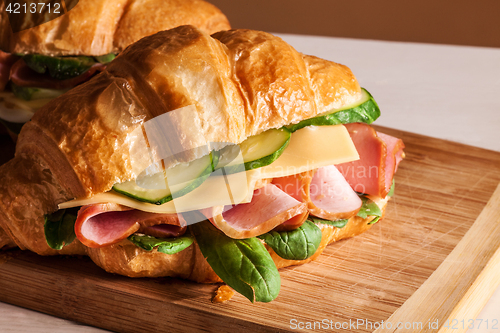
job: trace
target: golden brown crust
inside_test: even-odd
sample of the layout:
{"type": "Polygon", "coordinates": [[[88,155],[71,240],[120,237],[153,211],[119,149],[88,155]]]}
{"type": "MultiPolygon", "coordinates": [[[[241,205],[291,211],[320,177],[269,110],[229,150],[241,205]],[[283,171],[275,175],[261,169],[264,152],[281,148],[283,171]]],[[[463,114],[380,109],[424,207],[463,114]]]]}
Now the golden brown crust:
{"type": "MultiPolygon", "coordinates": [[[[9,45],[5,51],[13,53],[38,53],[50,55],[101,55],[110,53],[113,48],[113,36],[127,0],[80,0],[78,4],[66,14],[38,26],[12,34],[9,45]]],[[[25,18],[29,23],[30,19],[26,14],[25,18]]]]}
{"type": "MultiPolygon", "coordinates": [[[[45,107],[35,114],[31,121],[24,126],[18,140],[15,154],[28,153],[35,149],[34,145],[48,152],[51,146],[63,153],[56,160],[58,172],[72,178],[76,176],[80,184],[75,184],[75,188],[83,189],[83,196],[110,190],[113,184],[129,178],[134,177],[130,163],[129,151],[132,143],[128,141],[134,129],[146,118],[146,112],[137,98],[124,79],[116,78],[106,72],[92,80],[74,88],[67,93],[52,101],[45,107]],[[39,137],[44,139],[43,145],[37,145],[39,137]]],[[[55,158],[58,156],[47,153],[47,157],[55,158]]],[[[77,197],[79,193],[71,192],[72,197],[77,197]]]]}
{"type": "Polygon", "coordinates": [[[244,30],[231,30],[217,33],[212,36],[225,44],[234,67],[234,78],[238,85],[245,102],[246,112],[246,135],[252,135],[269,128],[279,127],[283,122],[290,123],[296,123],[300,119],[313,117],[317,112],[317,107],[314,100],[314,95],[307,74],[307,70],[300,53],[278,37],[260,31],[244,30]],[[292,99],[294,102],[292,107],[286,107],[292,99]]]}
{"type": "MultiPolygon", "coordinates": [[[[112,63],[108,67],[107,71],[113,75],[127,80],[149,113],[145,120],[170,112],[169,116],[172,121],[169,125],[168,138],[162,141],[181,148],[172,148],[172,151],[188,151],[200,146],[205,142],[229,142],[238,143],[244,140],[245,110],[238,90],[231,77],[232,68],[223,45],[200,30],[190,26],[182,26],[172,30],[159,33],[139,41],[132,47],[127,49],[112,63]],[[186,119],[181,119],[181,115],[189,112],[171,112],[193,105],[195,112],[186,119]],[[136,72],[130,70],[131,66],[135,68],[136,72]]],[[[195,151],[185,155],[186,161],[202,156],[195,151]]]]}
{"type": "Polygon", "coordinates": [[[49,248],[45,240],[43,215],[57,209],[57,204],[67,199],[64,189],[59,184],[50,170],[44,162],[35,157],[19,156],[0,167],[2,178],[0,185],[0,226],[21,249],[28,249],[34,252],[45,255],[56,254],[84,254],[86,249],[77,241],[66,247],[60,252],[49,248]]]}
{"type": "MultiPolygon", "coordinates": [[[[187,23],[198,27],[209,34],[221,30],[230,28],[227,18],[214,6],[201,0],[164,0],[160,1],[152,0],[80,0],[76,6],[67,13],[46,23],[15,33],[11,30],[3,10],[0,19],[0,48],[10,53],[38,53],[50,55],[90,55],[95,56],[121,51],[127,46],[141,38],[163,30],[170,29],[187,23]]],[[[17,17],[23,21],[24,26],[28,27],[34,19],[29,12],[25,15],[20,13],[17,17]]]]}
{"type": "Polygon", "coordinates": [[[233,78],[241,93],[245,104],[246,126],[246,135],[251,136],[271,128],[278,128],[287,124],[292,124],[328,111],[355,102],[360,96],[360,86],[351,71],[345,66],[329,61],[298,53],[295,49],[278,37],[261,31],[238,29],[237,30],[221,31],[213,35],[227,47],[229,56],[233,67],[233,78]],[[329,78],[336,77],[335,82],[329,82],[329,78]]]}
{"type": "Polygon", "coordinates": [[[108,272],[115,273],[131,277],[178,277],[202,283],[221,282],[221,281],[208,264],[201,253],[196,243],[195,243],[177,254],[171,255],[159,252],[155,249],[149,252],[142,249],[127,240],[124,240],[119,243],[110,246],[99,248],[87,248],[87,252],[90,258],[99,266],[108,272]]]}
{"type": "MultiPolygon", "coordinates": [[[[221,282],[220,278],[213,271],[201,253],[196,242],[188,248],[174,255],[168,255],[154,250],[150,252],[140,249],[129,241],[125,240],[116,245],[95,249],[88,249],[88,254],[93,261],[106,271],[132,277],[179,277],[202,283],[210,283],[221,282]]],[[[270,248],[266,244],[266,248],[270,253],[272,258],[278,268],[303,264],[317,259],[321,254],[326,246],[340,240],[356,236],[370,229],[372,225],[368,224],[374,217],[369,217],[365,219],[356,216],[351,218],[345,227],[339,228],[323,224],[319,225],[322,232],[322,240],[318,249],[314,255],[305,260],[287,260],[280,257],[270,248]]],[[[388,201],[384,200],[379,203],[384,213],[388,201]]]]}
{"type": "Polygon", "coordinates": [[[218,31],[230,29],[229,22],[225,16],[218,8],[207,2],[199,0],[170,0],[166,1],[150,0],[129,0],[124,13],[120,20],[114,36],[114,52],[121,52],[129,45],[146,36],[151,35],[159,31],[167,30],[182,25],[192,25],[197,27],[206,33],[211,34],[218,31]]]}
{"type": "Polygon", "coordinates": [[[315,101],[320,113],[326,112],[332,109],[337,109],[353,102],[352,96],[356,94],[360,89],[359,85],[355,77],[351,71],[347,66],[331,62],[314,56],[307,55],[303,55],[303,59],[306,65],[313,92],[314,90],[315,101]],[[331,76],[338,78],[333,82],[328,81],[331,76]]]}

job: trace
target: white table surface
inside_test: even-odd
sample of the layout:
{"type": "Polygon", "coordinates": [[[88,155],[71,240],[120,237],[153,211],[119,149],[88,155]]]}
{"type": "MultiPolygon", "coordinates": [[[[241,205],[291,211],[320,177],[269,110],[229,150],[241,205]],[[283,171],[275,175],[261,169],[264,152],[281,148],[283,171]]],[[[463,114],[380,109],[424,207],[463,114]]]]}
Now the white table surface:
{"type": "MultiPolygon", "coordinates": [[[[382,111],[382,116],[377,120],[376,124],[463,143],[500,152],[500,49],[393,42],[389,42],[280,34],[281,37],[301,52],[342,63],[351,68],[361,85],[369,90],[377,101],[382,111]]],[[[86,326],[6,304],[0,302],[0,331],[21,332],[103,332],[102,330],[86,326]]],[[[478,318],[500,321],[500,288],[489,301],[478,318]]],[[[491,332],[484,329],[473,332],[491,332]]]]}

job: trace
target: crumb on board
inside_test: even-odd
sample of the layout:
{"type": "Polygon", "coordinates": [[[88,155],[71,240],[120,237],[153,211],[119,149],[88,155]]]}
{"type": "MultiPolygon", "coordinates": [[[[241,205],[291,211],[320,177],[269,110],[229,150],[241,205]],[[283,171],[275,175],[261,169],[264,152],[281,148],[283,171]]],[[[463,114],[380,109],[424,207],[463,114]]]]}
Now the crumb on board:
{"type": "Polygon", "coordinates": [[[213,303],[221,303],[229,301],[234,295],[235,293],[233,289],[226,285],[221,285],[217,290],[215,295],[212,300],[213,303]]]}

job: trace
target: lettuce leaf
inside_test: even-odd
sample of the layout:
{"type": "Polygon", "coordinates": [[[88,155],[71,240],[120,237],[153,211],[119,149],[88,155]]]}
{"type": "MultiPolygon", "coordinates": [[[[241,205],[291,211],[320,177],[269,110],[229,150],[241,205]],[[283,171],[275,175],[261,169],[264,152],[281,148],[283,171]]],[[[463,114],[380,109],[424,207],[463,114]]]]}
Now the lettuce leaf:
{"type": "Polygon", "coordinates": [[[263,239],[269,247],[271,247],[277,255],[284,259],[293,260],[303,260],[308,258],[314,254],[320,245],[322,234],[321,230],[313,222],[306,220],[302,226],[292,231],[280,231],[282,232],[271,231],[265,234],[258,236],[258,238],[263,239]]]}
{"type": "Polygon", "coordinates": [[[180,252],[190,246],[194,242],[194,238],[191,234],[186,234],[182,236],[171,238],[157,238],[152,236],[146,235],[133,234],[127,238],[137,246],[147,251],[152,251],[156,246],[158,251],[167,254],[174,254],[180,252]]]}
{"type": "Polygon", "coordinates": [[[70,244],[76,237],[74,227],[77,216],[77,210],[73,209],[68,209],[66,210],[59,210],[53,213],[44,216],[45,221],[44,228],[45,236],[47,243],[52,249],[61,250],[65,246],[70,244]]]}
{"type": "Polygon", "coordinates": [[[194,236],[204,257],[218,276],[229,286],[247,298],[252,302],[269,302],[275,299],[279,292],[281,285],[281,281],[279,273],[270,255],[263,244],[256,237],[245,239],[233,239],[227,236],[215,228],[210,222],[205,220],[205,221],[190,225],[191,232],[194,236]]]}

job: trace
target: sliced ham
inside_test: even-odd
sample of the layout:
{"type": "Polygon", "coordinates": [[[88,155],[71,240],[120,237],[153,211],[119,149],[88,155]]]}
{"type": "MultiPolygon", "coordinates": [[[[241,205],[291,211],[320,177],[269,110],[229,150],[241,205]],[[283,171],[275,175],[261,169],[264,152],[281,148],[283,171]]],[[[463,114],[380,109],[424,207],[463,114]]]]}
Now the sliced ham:
{"type": "Polygon", "coordinates": [[[263,234],[272,230],[279,225],[292,219],[297,216],[300,216],[290,222],[293,225],[301,224],[307,218],[307,210],[306,205],[288,195],[273,184],[268,184],[263,187],[255,191],[251,202],[234,206],[216,207],[203,210],[203,214],[219,229],[231,238],[242,239],[252,237],[263,234]]]}
{"type": "Polygon", "coordinates": [[[388,194],[392,185],[392,180],[395,173],[399,164],[404,156],[403,154],[404,144],[402,140],[380,132],[377,132],[378,137],[383,140],[386,145],[387,152],[386,156],[385,167],[385,188],[388,194]]]}
{"type": "Polygon", "coordinates": [[[73,78],[62,80],[53,78],[47,73],[40,74],[30,68],[23,59],[20,59],[15,62],[10,71],[10,78],[15,85],[26,87],[35,87],[60,90],[71,88],[90,79],[96,72],[102,72],[107,67],[103,64],[99,63],[95,64],[82,74],[73,78]]]}
{"type": "Polygon", "coordinates": [[[356,123],[346,126],[360,157],[358,160],[337,165],[337,167],[347,181],[355,191],[362,193],[370,194],[382,197],[385,197],[387,193],[384,194],[385,188],[385,175],[386,145],[383,140],[378,137],[375,130],[366,124],[356,123]]]}
{"type": "Polygon", "coordinates": [[[349,184],[335,166],[331,165],[317,169],[312,178],[309,188],[309,200],[308,204],[310,213],[316,216],[326,219],[346,219],[357,214],[362,204],[362,202],[358,195],[353,191],[349,184]]]}
{"type": "Polygon", "coordinates": [[[403,151],[404,145],[402,141],[391,136],[376,132],[373,128],[366,124],[362,123],[345,124],[361,159],[355,161],[341,164],[336,166],[344,177],[355,191],[384,198],[388,193],[392,184],[393,177],[399,163],[403,157],[403,151]]]}
{"type": "Polygon", "coordinates": [[[273,229],[273,231],[279,231],[277,232],[285,231],[289,231],[294,230],[300,227],[306,220],[309,215],[309,211],[305,210],[304,212],[295,216],[280,224],[273,229]]]}
{"type": "Polygon", "coordinates": [[[0,50],[0,91],[4,90],[7,84],[10,79],[10,73],[12,65],[19,59],[19,57],[15,55],[8,53],[6,53],[0,50]]]}
{"type": "Polygon", "coordinates": [[[302,173],[286,177],[274,178],[273,183],[291,196],[300,201],[306,203],[310,214],[324,219],[331,220],[346,219],[356,215],[360,208],[362,203],[358,195],[354,192],[349,184],[335,166],[331,165],[302,173]]]}
{"type": "Polygon", "coordinates": [[[179,227],[178,225],[168,224],[159,224],[161,225],[147,226],[141,226],[138,231],[138,232],[155,237],[162,238],[178,237],[184,234],[186,230],[186,227],[179,227]]]}
{"type": "Polygon", "coordinates": [[[145,233],[149,230],[153,230],[156,235],[170,235],[177,236],[183,234],[186,229],[186,223],[181,215],[173,214],[161,214],[145,212],[133,209],[120,205],[112,203],[107,203],[103,204],[95,204],[81,207],[75,225],[75,232],[78,239],[85,245],[92,248],[96,248],[114,244],[138,231],[145,233]],[[169,227],[156,227],[160,225],[169,225],[169,227]]]}

